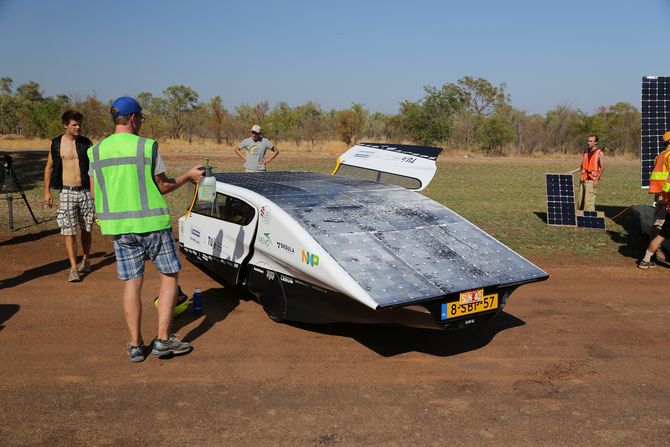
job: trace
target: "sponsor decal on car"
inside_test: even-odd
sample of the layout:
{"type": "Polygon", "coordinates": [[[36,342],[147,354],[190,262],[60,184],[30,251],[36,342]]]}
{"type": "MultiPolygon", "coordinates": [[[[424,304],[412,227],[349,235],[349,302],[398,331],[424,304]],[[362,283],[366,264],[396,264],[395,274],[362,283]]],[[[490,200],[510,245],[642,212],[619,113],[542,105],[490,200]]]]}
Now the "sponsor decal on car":
{"type": "Polygon", "coordinates": [[[200,243],[200,232],[197,228],[193,227],[191,227],[191,234],[189,235],[189,239],[199,245],[200,243]]]}
{"type": "Polygon", "coordinates": [[[269,224],[271,220],[271,208],[269,205],[265,205],[260,208],[260,212],[259,213],[261,218],[265,224],[269,224]]]}
{"type": "Polygon", "coordinates": [[[210,236],[208,236],[207,241],[209,246],[213,247],[213,249],[217,251],[221,251],[223,250],[222,241],[219,240],[210,236]]]}
{"type": "Polygon", "coordinates": [[[281,249],[288,252],[292,254],[294,254],[295,251],[294,248],[282,242],[277,242],[276,244],[277,248],[281,249]]]}
{"type": "Polygon", "coordinates": [[[268,231],[267,233],[263,233],[263,234],[258,236],[258,242],[268,247],[270,247],[272,243],[271,239],[270,234],[268,231]]]}
{"type": "Polygon", "coordinates": [[[294,279],[290,277],[285,275],[280,274],[280,280],[287,283],[292,284],[293,284],[294,279]]]}
{"type": "Polygon", "coordinates": [[[302,262],[313,267],[315,267],[319,265],[319,256],[315,254],[302,250],[301,257],[301,262],[302,262]]]}

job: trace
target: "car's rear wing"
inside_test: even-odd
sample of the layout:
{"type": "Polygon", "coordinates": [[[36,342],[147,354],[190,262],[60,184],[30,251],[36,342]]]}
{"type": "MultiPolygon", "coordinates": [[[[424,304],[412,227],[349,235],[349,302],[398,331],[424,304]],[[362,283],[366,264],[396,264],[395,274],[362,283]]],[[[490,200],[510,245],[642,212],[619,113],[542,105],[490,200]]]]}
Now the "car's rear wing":
{"type": "Polygon", "coordinates": [[[388,183],[419,191],[428,186],[436,171],[436,159],[443,149],[436,147],[392,144],[359,143],[340,156],[333,174],[367,180],[388,183]]]}

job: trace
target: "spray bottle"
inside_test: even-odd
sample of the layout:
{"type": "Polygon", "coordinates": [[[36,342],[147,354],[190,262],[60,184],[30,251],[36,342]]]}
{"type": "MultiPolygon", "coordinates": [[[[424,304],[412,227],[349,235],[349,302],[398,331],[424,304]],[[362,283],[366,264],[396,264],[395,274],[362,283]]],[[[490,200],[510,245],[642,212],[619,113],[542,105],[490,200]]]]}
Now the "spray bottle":
{"type": "Polygon", "coordinates": [[[205,160],[205,174],[202,178],[199,184],[198,189],[198,201],[200,202],[213,203],[215,199],[216,193],[216,180],[212,173],[212,166],[210,166],[208,157],[205,160]]]}

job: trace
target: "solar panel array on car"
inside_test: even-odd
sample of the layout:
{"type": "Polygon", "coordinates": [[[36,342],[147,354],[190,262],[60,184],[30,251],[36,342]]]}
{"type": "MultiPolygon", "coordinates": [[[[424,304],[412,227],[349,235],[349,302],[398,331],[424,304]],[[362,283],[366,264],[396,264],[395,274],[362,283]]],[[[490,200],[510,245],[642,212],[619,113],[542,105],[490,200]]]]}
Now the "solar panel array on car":
{"type": "Polygon", "coordinates": [[[546,174],[547,206],[547,224],[557,226],[577,226],[575,210],[575,200],[573,178],[572,174],[546,174]]]}
{"type": "Polygon", "coordinates": [[[666,131],[670,131],[670,77],[646,76],[642,78],[642,111],[641,116],[642,120],[641,135],[641,188],[648,188],[650,175],[653,168],[654,159],[662,150],[662,136],[666,131]]]}
{"type": "Polygon", "coordinates": [[[282,209],[300,224],[341,267],[383,307],[430,299],[451,293],[485,287],[529,282],[546,278],[545,272],[454,212],[421,194],[392,185],[356,179],[303,172],[271,172],[255,174],[215,174],[217,180],[251,190],[264,196],[282,209]]]}

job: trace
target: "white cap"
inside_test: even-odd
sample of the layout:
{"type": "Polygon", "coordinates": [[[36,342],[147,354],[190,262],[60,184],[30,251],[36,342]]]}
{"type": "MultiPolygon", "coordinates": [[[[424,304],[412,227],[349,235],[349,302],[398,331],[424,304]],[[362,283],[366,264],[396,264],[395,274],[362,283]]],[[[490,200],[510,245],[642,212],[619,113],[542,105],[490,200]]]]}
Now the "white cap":
{"type": "Polygon", "coordinates": [[[261,133],[261,127],[258,125],[256,124],[252,126],[251,131],[259,134],[261,133]]]}

